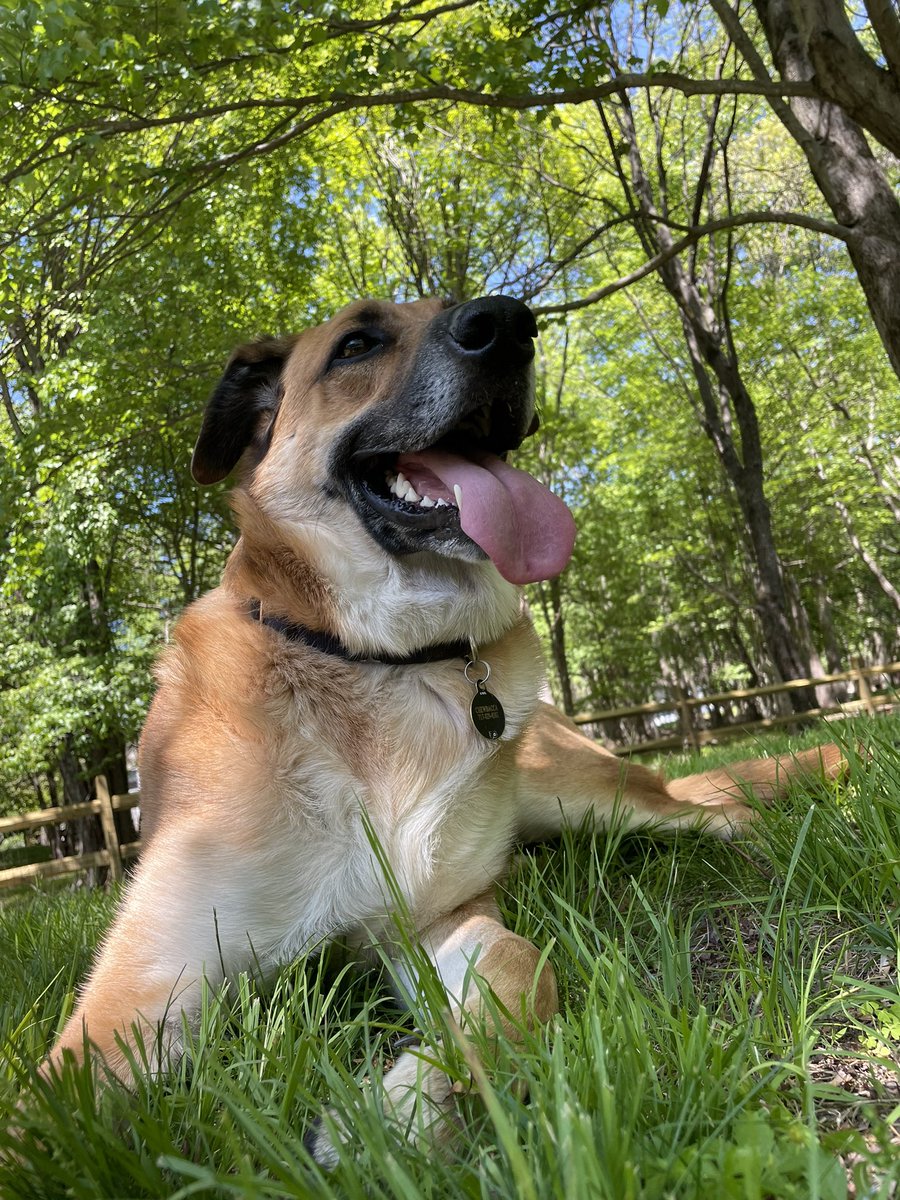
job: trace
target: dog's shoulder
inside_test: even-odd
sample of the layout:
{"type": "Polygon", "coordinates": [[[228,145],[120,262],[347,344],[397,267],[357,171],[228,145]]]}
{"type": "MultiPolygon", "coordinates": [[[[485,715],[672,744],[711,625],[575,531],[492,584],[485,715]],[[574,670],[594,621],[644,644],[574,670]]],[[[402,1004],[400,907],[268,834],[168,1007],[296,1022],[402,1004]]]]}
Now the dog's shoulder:
{"type": "Polygon", "coordinates": [[[179,701],[187,712],[211,705],[217,708],[255,706],[263,693],[266,664],[266,643],[236,597],[220,586],[187,606],[175,626],[171,641],[160,656],[155,671],[160,693],[165,692],[169,702],[179,701]]]}

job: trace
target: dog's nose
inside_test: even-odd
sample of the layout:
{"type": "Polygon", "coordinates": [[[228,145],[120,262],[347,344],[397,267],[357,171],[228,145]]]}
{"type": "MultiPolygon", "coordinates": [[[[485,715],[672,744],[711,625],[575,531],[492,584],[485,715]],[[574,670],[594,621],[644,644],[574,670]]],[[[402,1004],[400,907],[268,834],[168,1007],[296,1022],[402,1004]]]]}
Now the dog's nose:
{"type": "Polygon", "coordinates": [[[458,349],[466,356],[505,365],[523,366],[534,358],[533,338],[537,336],[537,326],[531,310],[524,304],[512,298],[499,296],[481,298],[463,303],[452,311],[448,328],[450,336],[458,349]]]}

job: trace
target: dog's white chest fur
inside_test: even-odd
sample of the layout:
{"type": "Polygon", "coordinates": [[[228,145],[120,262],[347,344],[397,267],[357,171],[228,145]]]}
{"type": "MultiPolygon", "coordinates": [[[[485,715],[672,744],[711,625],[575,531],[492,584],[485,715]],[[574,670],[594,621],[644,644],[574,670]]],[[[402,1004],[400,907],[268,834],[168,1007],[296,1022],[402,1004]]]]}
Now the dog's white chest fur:
{"type": "MultiPolygon", "coordinates": [[[[272,704],[282,729],[271,777],[280,817],[265,840],[266,875],[280,880],[284,915],[266,939],[271,955],[281,960],[320,940],[339,934],[361,942],[380,934],[400,898],[422,925],[490,886],[504,868],[513,834],[514,812],[508,747],[532,712],[538,665],[510,667],[508,677],[491,680],[506,710],[507,729],[502,742],[490,743],[475,730],[469,713],[473,692],[458,663],[418,667],[357,669],[353,707],[361,714],[360,727],[336,729],[334,738],[311,737],[306,708],[316,700],[305,691],[272,704]]],[[[249,922],[252,927],[271,918],[271,893],[264,895],[265,911],[249,922]]]]}

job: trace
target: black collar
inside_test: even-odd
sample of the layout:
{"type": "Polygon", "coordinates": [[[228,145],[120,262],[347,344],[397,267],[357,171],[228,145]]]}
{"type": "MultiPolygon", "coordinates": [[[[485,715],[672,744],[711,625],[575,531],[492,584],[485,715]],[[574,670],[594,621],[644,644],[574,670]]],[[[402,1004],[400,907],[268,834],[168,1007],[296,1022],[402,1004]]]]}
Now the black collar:
{"type": "Polygon", "coordinates": [[[326,632],[312,630],[302,625],[289,622],[281,617],[261,615],[260,600],[254,599],[246,603],[245,610],[251,619],[262,623],[291,640],[302,643],[323,653],[338,657],[352,663],[397,666],[413,665],[459,658],[471,659],[470,641],[465,640],[443,643],[425,647],[406,655],[379,654],[375,655],[357,653],[349,649],[335,636],[326,632]]]}

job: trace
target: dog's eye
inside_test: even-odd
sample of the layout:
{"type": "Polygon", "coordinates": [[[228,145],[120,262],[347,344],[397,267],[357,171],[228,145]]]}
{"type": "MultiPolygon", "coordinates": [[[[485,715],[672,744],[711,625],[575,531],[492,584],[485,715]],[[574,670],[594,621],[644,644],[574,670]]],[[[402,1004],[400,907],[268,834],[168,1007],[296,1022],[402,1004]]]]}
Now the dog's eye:
{"type": "Polygon", "coordinates": [[[344,337],[338,345],[333,356],[333,360],[343,360],[362,357],[383,344],[381,338],[363,332],[355,332],[344,337]]]}

